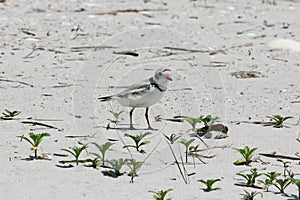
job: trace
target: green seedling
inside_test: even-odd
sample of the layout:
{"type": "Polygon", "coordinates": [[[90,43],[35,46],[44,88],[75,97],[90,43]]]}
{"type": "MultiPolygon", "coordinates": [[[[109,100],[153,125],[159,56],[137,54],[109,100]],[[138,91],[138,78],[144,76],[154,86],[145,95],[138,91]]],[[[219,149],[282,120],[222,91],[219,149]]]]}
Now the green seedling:
{"type": "Polygon", "coordinates": [[[99,165],[99,158],[97,157],[93,159],[87,159],[83,162],[87,162],[91,163],[89,166],[94,168],[95,170],[99,165]]]}
{"type": "Polygon", "coordinates": [[[300,199],[300,179],[298,179],[290,178],[292,184],[296,185],[298,190],[298,199],[300,199]]]}
{"type": "Polygon", "coordinates": [[[195,130],[196,129],[196,125],[199,123],[203,116],[200,116],[195,118],[189,117],[185,117],[184,120],[188,122],[192,127],[192,130],[195,130]]]}
{"type": "Polygon", "coordinates": [[[246,194],[241,194],[242,198],[242,200],[254,200],[254,198],[258,195],[262,196],[261,197],[262,199],[263,195],[261,192],[255,192],[257,191],[251,192],[253,191],[249,192],[245,190],[244,189],[245,193],[246,194]]]}
{"type": "Polygon", "coordinates": [[[288,169],[290,166],[291,162],[282,160],[281,159],[277,159],[277,161],[282,163],[283,165],[284,170],[283,173],[284,178],[285,177],[289,174],[289,170],[288,169]]]}
{"type": "Polygon", "coordinates": [[[168,136],[164,134],[165,138],[169,141],[170,144],[174,144],[176,140],[177,140],[182,136],[177,136],[176,134],[172,134],[169,136],[168,136]]]}
{"type": "Polygon", "coordinates": [[[115,112],[111,110],[107,110],[113,115],[114,119],[115,120],[110,120],[116,124],[119,122],[120,117],[121,113],[122,113],[125,111],[115,112]]]}
{"type": "Polygon", "coordinates": [[[128,159],[127,162],[128,160],[127,164],[131,170],[128,174],[131,178],[130,183],[133,183],[134,182],[133,178],[134,180],[134,177],[138,176],[137,173],[138,171],[141,167],[143,163],[143,162],[136,161],[135,159],[128,159]]]}
{"type": "Polygon", "coordinates": [[[113,177],[117,177],[123,175],[123,173],[121,173],[121,169],[123,165],[127,163],[127,159],[119,158],[121,159],[115,160],[117,159],[107,160],[108,164],[109,163],[112,170],[106,171],[104,173],[109,176],[113,177]]]}
{"type": "Polygon", "coordinates": [[[16,111],[11,111],[7,109],[5,109],[4,112],[2,112],[4,118],[8,118],[11,119],[15,117],[21,113],[21,111],[18,111],[14,110],[16,111]]]}
{"type": "Polygon", "coordinates": [[[123,136],[131,138],[134,141],[135,145],[126,145],[122,148],[127,148],[131,147],[136,149],[138,152],[142,153],[145,151],[141,150],[140,151],[140,147],[150,143],[150,141],[143,141],[142,143],[142,139],[147,136],[151,134],[151,132],[146,132],[143,134],[136,135],[136,136],[125,133],[125,135],[123,136]]]}
{"type": "Polygon", "coordinates": [[[208,115],[204,117],[202,116],[200,117],[200,121],[204,123],[204,127],[201,128],[200,131],[207,132],[211,129],[210,128],[216,121],[216,120],[220,119],[216,116],[217,117],[213,117],[210,115],[208,115]]]}
{"type": "Polygon", "coordinates": [[[49,133],[45,133],[35,134],[31,132],[30,134],[29,132],[29,136],[30,138],[25,137],[24,135],[20,136],[16,136],[22,139],[21,140],[22,142],[23,138],[25,140],[31,144],[32,145],[31,150],[33,150],[35,155],[35,157],[33,158],[37,159],[38,157],[38,147],[42,141],[43,137],[49,137],[50,135],[49,133]]]}
{"type": "Polygon", "coordinates": [[[286,121],[286,120],[294,117],[290,116],[284,117],[280,115],[273,115],[271,116],[266,116],[267,118],[271,118],[270,119],[275,121],[275,123],[274,127],[278,128],[282,128],[283,126],[284,121],[286,121]]]}
{"type": "Polygon", "coordinates": [[[79,158],[83,150],[84,151],[86,148],[87,150],[87,145],[87,144],[80,147],[75,146],[73,147],[68,147],[71,149],[60,149],[69,153],[73,156],[74,156],[75,160],[74,161],[78,166],[79,162],[83,162],[84,161],[80,161],[79,158]]]}
{"type": "Polygon", "coordinates": [[[264,180],[260,180],[258,181],[264,185],[263,188],[264,189],[267,191],[268,191],[269,187],[274,184],[274,182],[278,176],[282,175],[281,174],[273,171],[274,172],[270,172],[263,174],[268,178],[264,180]]]}
{"type": "Polygon", "coordinates": [[[153,197],[155,200],[171,200],[171,198],[169,198],[165,199],[166,196],[168,192],[172,191],[174,189],[168,189],[166,190],[160,190],[156,192],[154,191],[149,191],[149,192],[154,194],[153,197]]]}
{"type": "Polygon", "coordinates": [[[206,180],[202,179],[197,181],[202,183],[207,187],[203,190],[207,192],[208,192],[216,190],[220,190],[222,188],[217,187],[213,188],[213,184],[214,184],[219,181],[221,181],[221,179],[210,179],[206,180]]]}
{"type": "Polygon", "coordinates": [[[187,164],[188,160],[189,147],[191,144],[195,139],[185,140],[187,139],[181,139],[180,142],[182,144],[185,146],[185,161],[187,164]]]}
{"type": "Polygon", "coordinates": [[[246,165],[250,163],[253,160],[251,160],[253,156],[253,152],[258,148],[253,148],[251,149],[247,146],[246,146],[242,149],[236,148],[232,148],[235,150],[239,152],[243,157],[243,159],[240,159],[234,162],[235,165],[242,165],[246,164],[246,165]]]}
{"type": "Polygon", "coordinates": [[[248,174],[237,173],[237,175],[243,177],[246,181],[246,186],[251,187],[253,187],[255,183],[256,178],[262,175],[263,174],[260,174],[258,173],[256,168],[253,168],[249,171],[252,173],[248,174]]]}
{"type": "Polygon", "coordinates": [[[94,142],[92,142],[93,146],[94,144],[98,150],[99,150],[101,154],[96,153],[92,152],[91,154],[95,156],[101,160],[103,167],[105,164],[105,156],[106,152],[110,149],[109,148],[115,143],[107,142],[104,144],[100,145],[94,142]]]}
{"type": "Polygon", "coordinates": [[[283,194],[285,189],[289,186],[292,182],[290,178],[286,178],[284,179],[276,179],[275,182],[274,186],[283,194]]]}

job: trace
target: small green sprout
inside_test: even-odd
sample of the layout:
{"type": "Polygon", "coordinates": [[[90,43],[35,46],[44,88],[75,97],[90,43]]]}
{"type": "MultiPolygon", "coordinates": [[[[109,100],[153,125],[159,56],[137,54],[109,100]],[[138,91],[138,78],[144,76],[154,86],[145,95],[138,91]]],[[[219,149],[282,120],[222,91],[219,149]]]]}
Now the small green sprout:
{"type": "Polygon", "coordinates": [[[276,179],[275,182],[274,186],[281,192],[279,193],[284,193],[284,191],[292,182],[290,178],[287,178],[283,179],[276,179]]]}
{"type": "Polygon", "coordinates": [[[137,161],[134,159],[128,159],[127,162],[128,160],[127,164],[131,170],[128,174],[131,178],[130,183],[133,183],[134,182],[133,178],[134,180],[134,177],[138,176],[137,173],[138,171],[141,167],[143,163],[144,162],[137,161]]]}
{"type": "Polygon", "coordinates": [[[237,173],[237,175],[243,177],[246,181],[246,186],[251,187],[253,187],[255,183],[256,178],[262,175],[263,174],[260,174],[258,173],[256,168],[253,168],[249,171],[252,173],[248,174],[237,173]]]}
{"type": "Polygon", "coordinates": [[[251,160],[253,156],[253,152],[258,148],[253,148],[251,149],[247,146],[246,146],[242,149],[236,148],[232,148],[237,151],[242,155],[244,159],[240,159],[234,162],[235,165],[242,165],[246,164],[246,165],[250,163],[253,160],[251,160]]]}
{"type": "Polygon", "coordinates": [[[300,179],[298,179],[290,178],[292,184],[296,185],[298,190],[298,197],[300,200],[300,179]]]}
{"type": "Polygon", "coordinates": [[[121,159],[115,160],[117,159],[107,160],[107,161],[110,165],[112,170],[106,171],[103,173],[105,174],[112,177],[117,177],[123,175],[123,173],[121,173],[121,169],[123,165],[127,163],[127,159],[119,158],[121,159]]]}
{"type": "Polygon", "coordinates": [[[79,162],[83,162],[84,161],[80,161],[79,158],[83,150],[84,151],[86,148],[87,150],[87,145],[87,144],[80,147],[75,146],[73,147],[68,147],[71,149],[60,149],[69,153],[73,156],[74,156],[75,160],[74,161],[78,166],[79,162]]]}
{"type": "Polygon", "coordinates": [[[42,141],[43,137],[49,137],[50,135],[49,133],[45,133],[35,134],[31,132],[30,134],[29,132],[29,135],[30,139],[24,136],[25,135],[20,136],[16,136],[22,139],[21,140],[22,142],[23,138],[25,140],[31,144],[32,145],[31,150],[34,150],[35,155],[34,158],[37,159],[38,157],[37,152],[38,154],[38,147],[42,141]]]}
{"type": "Polygon", "coordinates": [[[2,112],[4,118],[11,119],[15,117],[21,113],[21,111],[18,111],[14,110],[16,111],[11,111],[7,109],[5,109],[4,112],[2,112]]]}
{"type": "Polygon", "coordinates": [[[241,194],[242,198],[242,200],[254,200],[254,198],[258,195],[262,196],[261,197],[262,199],[263,195],[261,192],[255,192],[257,191],[251,192],[253,191],[249,192],[245,190],[244,189],[245,193],[246,194],[241,194]]]}
{"type": "Polygon", "coordinates": [[[283,175],[285,178],[289,172],[288,168],[290,167],[291,162],[282,160],[281,159],[277,159],[277,161],[282,163],[283,165],[284,170],[283,175]]]}
{"type": "Polygon", "coordinates": [[[97,157],[93,159],[87,159],[83,162],[89,162],[92,163],[88,166],[92,167],[96,169],[99,165],[100,161],[99,163],[99,158],[97,157]]]}
{"type": "Polygon", "coordinates": [[[101,160],[103,167],[105,164],[105,156],[106,152],[110,149],[109,148],[115,143],[107,142],[104,144],[100,145],[94,142],[91,143],[96,146],[96,148],[100,151],[101,155],[97,153],[92,152],[91,154],[95,156],[101,160]]]}
{"type": "Polygon", "coordinates": [[[283,126],[284,121],[286,121],[286,120],[294,117],[290,116],[284,117],[280,115],[273,115],[271,116],[266,116],[267,118],[271,118],[270,119],[275,121],[275,123],[274,127],[278,128],[282,128],[283,126]]]}
{"type": "Polygon", "coordinates": [[[199,123],[203,116],[200,116],[195,118],[189,117],[185,117],[184,120],[186,121],[192,126],[192,130],[195,130],[197,124],[199,123]]]}
{"type": "Polygon", "coordinates": [[[168,136],[164,134],[165,138],[171,143],[169,144],[174,144],[176,140],[177,140],[182,136],[177,136],[176,134],[172,134],[169,136],[168,136]]]}
{"type": "Polygon", "coordinates": [[[217,117],[213,117],[210,115],[208,115],[204,117],[202,116],[200,117],[200,121],[204,123],[204,127],[203,127],[199,130],[203,132],[207,132],[211,129],[210,128],[216,121],[216,120],[220,119],[216,116],[217,117]]]}
{"type": "Polygon", "coordinates": [[[114,119],[115,120],[110,120],[116,124],[119,122],[120,116],[124,111],[116,112],[115,112],[111,110],[107,110],[113,115],[114,119]]]}
{"type": "Polygon", "coordinates": [[[268,178],[264,180],[260,180],[258,181],[264,185],[263,187],[267,192],[268,190],[268,189],[272,184],[273,186],[274,182],[278,176],[282,175],[281,174],[274,171],[272,172],[270,172],[263,174],[268,178]]]}
{"type": "Polygon", "coordinates": [[[149,192],[154,194],[153,197],[155,200],[171,200],[171,198],[169,198],[165,199],[166,196],[168,192],[172,191],[174,189],[168,189],[166,190],[160,190],[156,192],[154,191],[149,191],[149,192]]]}
{"type": "Polygon", "coordinates": [[[125,133],[125,135],[123,136],[131,138],[134,141],[135,145],[126,145],[122,148],[127,148],[131,147],[136,149],[138,152],[142,153],[145,151],[141,150],[140,149],[141,145],[142,146],[150,143],[150,141],[143,141],[142,143],[142,139],[147,136],[151,134],[151,132],[146,132],[143,134],[136,135],[136,136],[125,133]]]}
{"type": "Polygon", "coordinates": [[[222,189],[218,187],[214,188],[213,189],[213,184],[214,184],[219,181],[221,181],[221,179],[208,179],[206,180],[202,179],[197,181],[200,182],[204,184],[205,186],[206,184],[206,189],[205,187],[204,191],[209,192],[214,190],[218,190],[222,189]]]}
{"type": "Polygon", "coordinates": [[[182,139],[181,138],[180,143],[184,145],[186,150],[185,151],[185,161],[187,164],[188,160],[189,147],[191,144],[195,139],[185,140],[187,139],[182,139]]]}

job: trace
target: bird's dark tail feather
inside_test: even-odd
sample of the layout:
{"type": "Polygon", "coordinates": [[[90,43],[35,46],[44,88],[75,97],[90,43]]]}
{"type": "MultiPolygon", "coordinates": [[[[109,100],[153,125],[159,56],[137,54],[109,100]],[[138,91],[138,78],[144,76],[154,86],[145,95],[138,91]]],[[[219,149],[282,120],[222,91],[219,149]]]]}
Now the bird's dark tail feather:
{"type": "Polygon", "coordinates": [[[104,97],[99,97],[98,99],[102,102],[108,101],[112,100],[112,96],[106,96],[104,97]]]}

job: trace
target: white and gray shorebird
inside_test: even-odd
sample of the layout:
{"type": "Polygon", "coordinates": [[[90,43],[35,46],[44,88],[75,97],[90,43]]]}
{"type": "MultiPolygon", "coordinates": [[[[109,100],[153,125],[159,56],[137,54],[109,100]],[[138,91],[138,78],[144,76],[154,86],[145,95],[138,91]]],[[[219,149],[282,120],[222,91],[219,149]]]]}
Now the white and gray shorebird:
{"type": "Polygon", "coordinates": [[[147,119],[148,129],[153,129],[150,124],[148,114],[149,107],[159,102],[162,98],[164,94],[167,89],[168,81],[172,81],[171,74],[171,69],[159,69],[155,72],[154,76],[147,79],[139,83],[132,85],[123,91],[117,94],[109,96],[101,97],[97,98],[103,101],[117,100],[122,106],[133,108],[130,111],[130,129],[134,129],[133,125],[132,120],[133,111],[137,108],[146,108],[145,115],[146,121],[147,119]]]}

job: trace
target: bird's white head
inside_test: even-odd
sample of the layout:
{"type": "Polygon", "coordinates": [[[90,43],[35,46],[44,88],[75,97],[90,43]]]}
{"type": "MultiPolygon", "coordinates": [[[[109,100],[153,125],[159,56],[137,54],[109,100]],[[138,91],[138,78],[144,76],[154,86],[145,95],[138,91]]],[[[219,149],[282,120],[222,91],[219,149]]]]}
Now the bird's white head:
{"type": "Polygon", "coordinates": [[[159,85],[167,87],[167,85],[168,81],[172,81],[171,72],[171,70],[169,69],[163,69],[162,68],[158,69],[155,73],[155,74],[153,78],[155,82],[159,85]]]}

